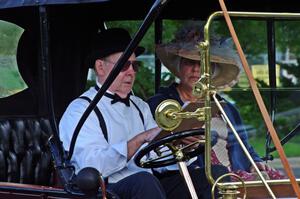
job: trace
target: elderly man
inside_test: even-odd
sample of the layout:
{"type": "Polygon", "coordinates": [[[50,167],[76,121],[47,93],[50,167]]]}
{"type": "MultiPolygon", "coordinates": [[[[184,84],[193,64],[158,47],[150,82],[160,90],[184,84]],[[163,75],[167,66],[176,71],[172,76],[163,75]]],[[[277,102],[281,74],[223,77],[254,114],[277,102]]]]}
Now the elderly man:
{"type": "MultiPolygon", "coordinates": [[[[158,134],[160,130],[153,119],[149,106],[143,100],[138,97],[131,95],[131,91],[139,65],[136,60],[136,56],[140,55],[145,49],[138,46],[101,100],[98,103],[96,108],[89,116],[83,125],[78,135],[71,161],[75,167],[76,172],[86,167],[94,167],[108,179],[108,187],[122,198],[190,198],[188,190],[178,171],[175,175],[169,176],[167,175],[159,180],[153,175],[151,170],[137,167],[133,160],[133,156],[143,144],[150,141],[158,134]]],[[[113,28],[101,32],[96,38],[90,59],[93,63],[97,78],[96,86],[92,87],[69,105],[62,118],[59,125],[61,139],[66,150],[70,148],[74,130],[83,113],[89,104],[89,101],[96,95],[97,91],[107,78],[115,64],[125,50],[131,39],[130,35],[126,30],[118,28],[113,28]]],[[[198,171],[194,171],[193,178],[198,196],[205,192],[208,196],[203,198],[210,198],[210,186],[207,181],[203,172],[198,171]]]]}
{"type": "MultiPolygon", "coordinates": [[[[165,198],[165,194],[158,180],[152,175],[150,170],[142,169],[136,166],[133,161],[132,157],[141,145],[150,140],[159,132],[155,122],[150,118],[152,118],[149,107],[141,99],[130,94],[138,67],[136,56],[140,55],[145,49],[141,47],[138,47],[124,66],[122,70],[103,97],[97,105],[100,115],[93,111],[87,119],[81,129],[74,148],[74,153],[71,160],[77,172],[81,169],[87,167],[95,167],[103,176],[108,178],[109,185],[113,191],[117,193],[121,198],[165,198]]],[[[69,105],[60,122],[60,135],[66,150],[69,149],[74,130],[83,113],[89,104],[88,99],[93,99],[97,92],[108,76],[113,67],[130,41],[131,39],[127,31],[120,29],[109,29],[102,32],[97,36],[94,47],[91,53],[97,78],[97,83],[95,87],[92,87],[69,105]]]]}

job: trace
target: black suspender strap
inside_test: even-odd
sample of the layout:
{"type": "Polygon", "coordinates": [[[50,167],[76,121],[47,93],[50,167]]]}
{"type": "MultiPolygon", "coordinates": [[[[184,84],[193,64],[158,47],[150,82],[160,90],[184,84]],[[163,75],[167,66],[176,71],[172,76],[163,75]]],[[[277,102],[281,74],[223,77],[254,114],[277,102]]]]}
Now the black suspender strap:
{"type": "MultiPolygon", "coordinates": [[[[142,121],[142,122],[144,126],[144,118],[141,110],[140,109],[133,100],[129,98],[129,99],[134,105],[138,111],[139,113],[139,115],[142,121]]],[[[113,95],[108,93],[103,94],[107,97],[112,98],[113,95]]],[[[100,89],[98,85],[94,85],[96,86],[94,87],[97,92],[99,89],[100,89]]],[[[131,96],[131,93],[130,94],[131,96]]]]}
{"type": "MultiPolygon", "coordinates": [[[[100,127],[107,142],[108,142],[108,138],[107,129],[105,121],[101,112],[97,106],[95,106],[94,110],[98,118],[100,125],[100,127]]],[[[81,98],[87,100],[90,104],[91,100],[91,99],[86,96],[81,96],[78,98],[81,98]]],[[[108,177],[104,179],[106,184],[108,184],[108,177]]]]}
{"type": "MultiPolygon", "coordinates": [[[[108,137],[106,124],[103,116],[101,112],[97,106],[94,108],[94,112],[95,112],[97,116],[99,121],[100,127],[106,140],[108,141],[108,137]]],[[[71,142],[69,150],[69,152],[71,152],[68,157],[69,159],[70,160],[73,154],[74,149],[77,138],[79,133],[77,134],[72,136],[71,142]]],[[[139,115],[142,121],[142,122],[144,126],[144,118],[142,112],[138,106],[130,98],[130,100],[134,106],[135,106],[139,113],[139,115]]],[[[90,104],[91,100],[91,99],[86,96],[80,96],[79,98],[83,99],[89,102],[90,104]]],[[[108,182],[108,178],[105,178],[106,185],[108,182]]]]}
{"type": "MultiPolygon", "coordinates": [[[[105,122],[105,121],[101,112],[97,106],[94,109],[95,112],[98,118],[100,125],[100,127],[106,140],[108,141],[107,128],[105,122]]],[[[69,151],[74,151],[75,144],[79,133],[77,135],[73,135],[72,138],[69,151]]],[[[86,96],[80,96],[79,98],[83,99],[89,102],[90,104],[91,100],[91,99],[86,96]]],[[[108,178],[106,178],[104,179],[106,184],[108,184],[108,178]]],[[[69,154],[69,159],[71,159],[72,155],[73,154],[69,154]]]]}
{"type": "MultiPolygon", "coordinates": [[[[97,116],[99,121],[100,127],[106,140],[108,141],[108,137],[106,124],[102,114],[98,107],[96,106],[94,109],[95,112],[97,116]]],[[[73,154],[74,149],[77,138],[79,133],[77,134],[72,136],[71,142],[70,146],[69,151],[70,152],[68,157],[69,159],[70,160],[73,154]]],[[[144,118],[142,112],[138,106],[130,98],[130,100],[134,106],[135,106],[139,113],[139,115],[142,121],[142,122],[144,126],[144,118]]],[[[79,98],[83,99],[89,102],[90,104],[91,100],[91,99],[86,96],[80,96],[79,98]]]]}
{"type": "MultiPolygon", "coordinates": [[[[103,116],[98,107],[96,106],[94,110],[98,118],[100,125],[100,127],[106,140],[107,141],[108,141],[108,137],[106,124],[103,116]]],[[[79,98],[87,100],[89,102],[91,102],[91,99],[86,96],[80,96],[79,98]]]]}
{"type": "MultiPolygon", "coordinates": [[[[102,114],[97,106],[94,109],[95,112],[98,118],[100,125],[100,127],[106,140],[108,141],[107,129],[106,126],[105,121],[102,114]]],[[[73,154],[74,149],[77,138],[80,131],[79,131],[77,135],[73,134],[71,141],[71,143],[70,145],[68,158],[70,161],[73,154]]],[[[79,98],[83,99],[89,102],[91,102],[91,99],[85,96],[80,96],[79,98]]]]}
{"type": "Polygon", "coordinates": [[[141,118],[143,124],[144,126],[144,118],[142,112],[138,106],[137,107],[136,103],[132,102],[134,101],[130,99],[130,100],[136,108],[138,110],[140,118],[141,118]]]}

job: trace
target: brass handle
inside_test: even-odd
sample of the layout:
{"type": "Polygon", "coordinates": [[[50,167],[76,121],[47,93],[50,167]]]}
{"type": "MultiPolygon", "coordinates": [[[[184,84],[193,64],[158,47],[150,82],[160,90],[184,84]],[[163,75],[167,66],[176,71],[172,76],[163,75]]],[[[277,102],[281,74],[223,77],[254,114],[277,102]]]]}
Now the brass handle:
{"type": "MultiPolygon", "coordinates": [[[[221,189],[219,193],[222,195],[221,199],[238,199],[238,194],[240,194],[241,193],[237,190],[238,188],[238,186],[234,185],[230,185],[229,183],[228,185],[222,184],[224,185],[219,185],[220,190],[221,189]]],[[[212,195],[212,199],[215,199],[214,194],[215,189],[218,184],[219,181],[228,176],[232,176],[236,178],[241,182],[244,189],[243,199],[246,199],[246,195],[247,195],[245,183],[243,179],[239,176],[233,173],[228,173],[221,176],[217,179],[213,185],[211,193],[212,195]]]]}
{"type": "Polygon", "coordinates": [[[193,95],[197,97],[198,98],[203,98],[207,95],[208,89],[207,85],[206,85],[205,81],[207,81],[207,78],[204,76],[202,76],[193,86],[193,95]]]}
{"type": "Polygon", "coordinates": [[[174,113],[177,113],[181,111],[181,106],[177,101],[173,100],[164,100],[158,105],[155,111],[155,119],[159,127],[163,129],[168,131],[172,131],[173,130],[179,126],[182,120],[181,118],[175,116],[174,113]]]}
{"type": "Polygon", "coordinates": [[[187,112],[182,112],[182,108],[180,104],[175,100],[168,99],[161,102],[157,107],[155,113],[155,119],[159,127],[165,130],[170,131],[171,131],[177,128],[180,124],[184,118],[195,118],[200,121],[204,121],[205,119],[205,108],[197,108],[194,112],[190,112],[186,111],[187,112]]]}

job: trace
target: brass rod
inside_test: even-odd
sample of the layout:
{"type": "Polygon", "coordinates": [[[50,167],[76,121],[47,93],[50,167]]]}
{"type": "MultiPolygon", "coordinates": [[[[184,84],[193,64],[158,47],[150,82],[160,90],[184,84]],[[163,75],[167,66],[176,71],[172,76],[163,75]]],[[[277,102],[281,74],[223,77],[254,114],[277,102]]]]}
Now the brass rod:
{"type": "MultiPolygon", "coordinates": [[[[226,7],[226,6],[223,0],[219,0],[220,5],[222,9],[225,20],[229,29],[231,35],[235,44],[245,72],[247,75],[249,82],[254,94],[256,100],[262,115],[265,123],[272,139],[280,157],[281,161],[288,176],[291,181],[292,186],[298,198],[300,198],[300,189],[297,183],[296,179],[290,166],[284,151],[277,134],[264,103],[253,76],[251,72],[247,61],[244,54],[243,49],[242,49],[234,28],[226,7]]],[[[282,14],[278,15],[278,16],[282,15],[283,16],[282,14]]]]}
{"type": "Polygon", "coordinates": [[[211,167],[211,114],[211,101],[210,96],[211,84],[210,55],[209,50],[210,46],[209,41],[209,31],[208,26],[204,25],[204,41],[199,44],[201,63],[201,68],[200,72],[201,78],[204,82],[199,82],[204,85],[207,90],[204,91],[205,95],[204,94],[205,105],[204,103],[205,109],[204,108],[205,124],[205,137],[207,140],[205,144],[205,173],[207,178],[209,182],[213,185],[215,181],[213,177],[212,178],[211,167]]]}
{"type": "MultiPolygon", "coordinates": [[[[300,13],[285,13],[259,12],[242,12],[232,11],[228,11],[228,14],[232,17],[239,17],[250,18],[269,19],[281,20],[286,19],[300,19],[300,13]]],[[[224,16],[222,11],[216,11],[211,15],[209,16],[214,18],[217,17],[222,17],[224,16]]]]}
{"type": "Polygon", "coordinates": [[[185,162],[184,161],[180,161],[176,163],[178,164],[181,175],[183,176],[187,186],[191,195],[192,199],[198,199],[198,197],[193,184],[190,176],[185,162]]]}
{"type": "Polygon", "coordinates": [[[229,119],[226,114],[223,108],[216,97],[216,91],[213,95],[213,98],[216,104],[224,117],[225,121],[226,119],[227,124],[230,128],[232,131],[234,135],[238,141],[245,154],[251,163],[253,167],[254,167],[260,178],[263,182],[271,196],[275,199],[276,198],[274,194],[264,178],[261,172],[258,168],[256,164],[248,151],[240,137],[236,131],[234,127],[229,119]]]}

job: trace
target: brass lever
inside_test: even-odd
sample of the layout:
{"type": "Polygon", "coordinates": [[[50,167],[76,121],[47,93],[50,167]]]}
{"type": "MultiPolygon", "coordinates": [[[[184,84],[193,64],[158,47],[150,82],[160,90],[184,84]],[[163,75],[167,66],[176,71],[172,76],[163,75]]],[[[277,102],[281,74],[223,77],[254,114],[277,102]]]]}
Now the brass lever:
{"type": "Polygon", "coordinates": [[[155,113],[155,119],[159,127],[165,130],[170,131],[171,131],[177,128],[180,124],[184,118],[195,118],[200,121],[204,121],[205,119],[205,108],[198,108],[193,112],[182,112],[182,107],[177,101],[169,99],[171,100],[165,100],[160,103],[157,107],[155,113]]]}

